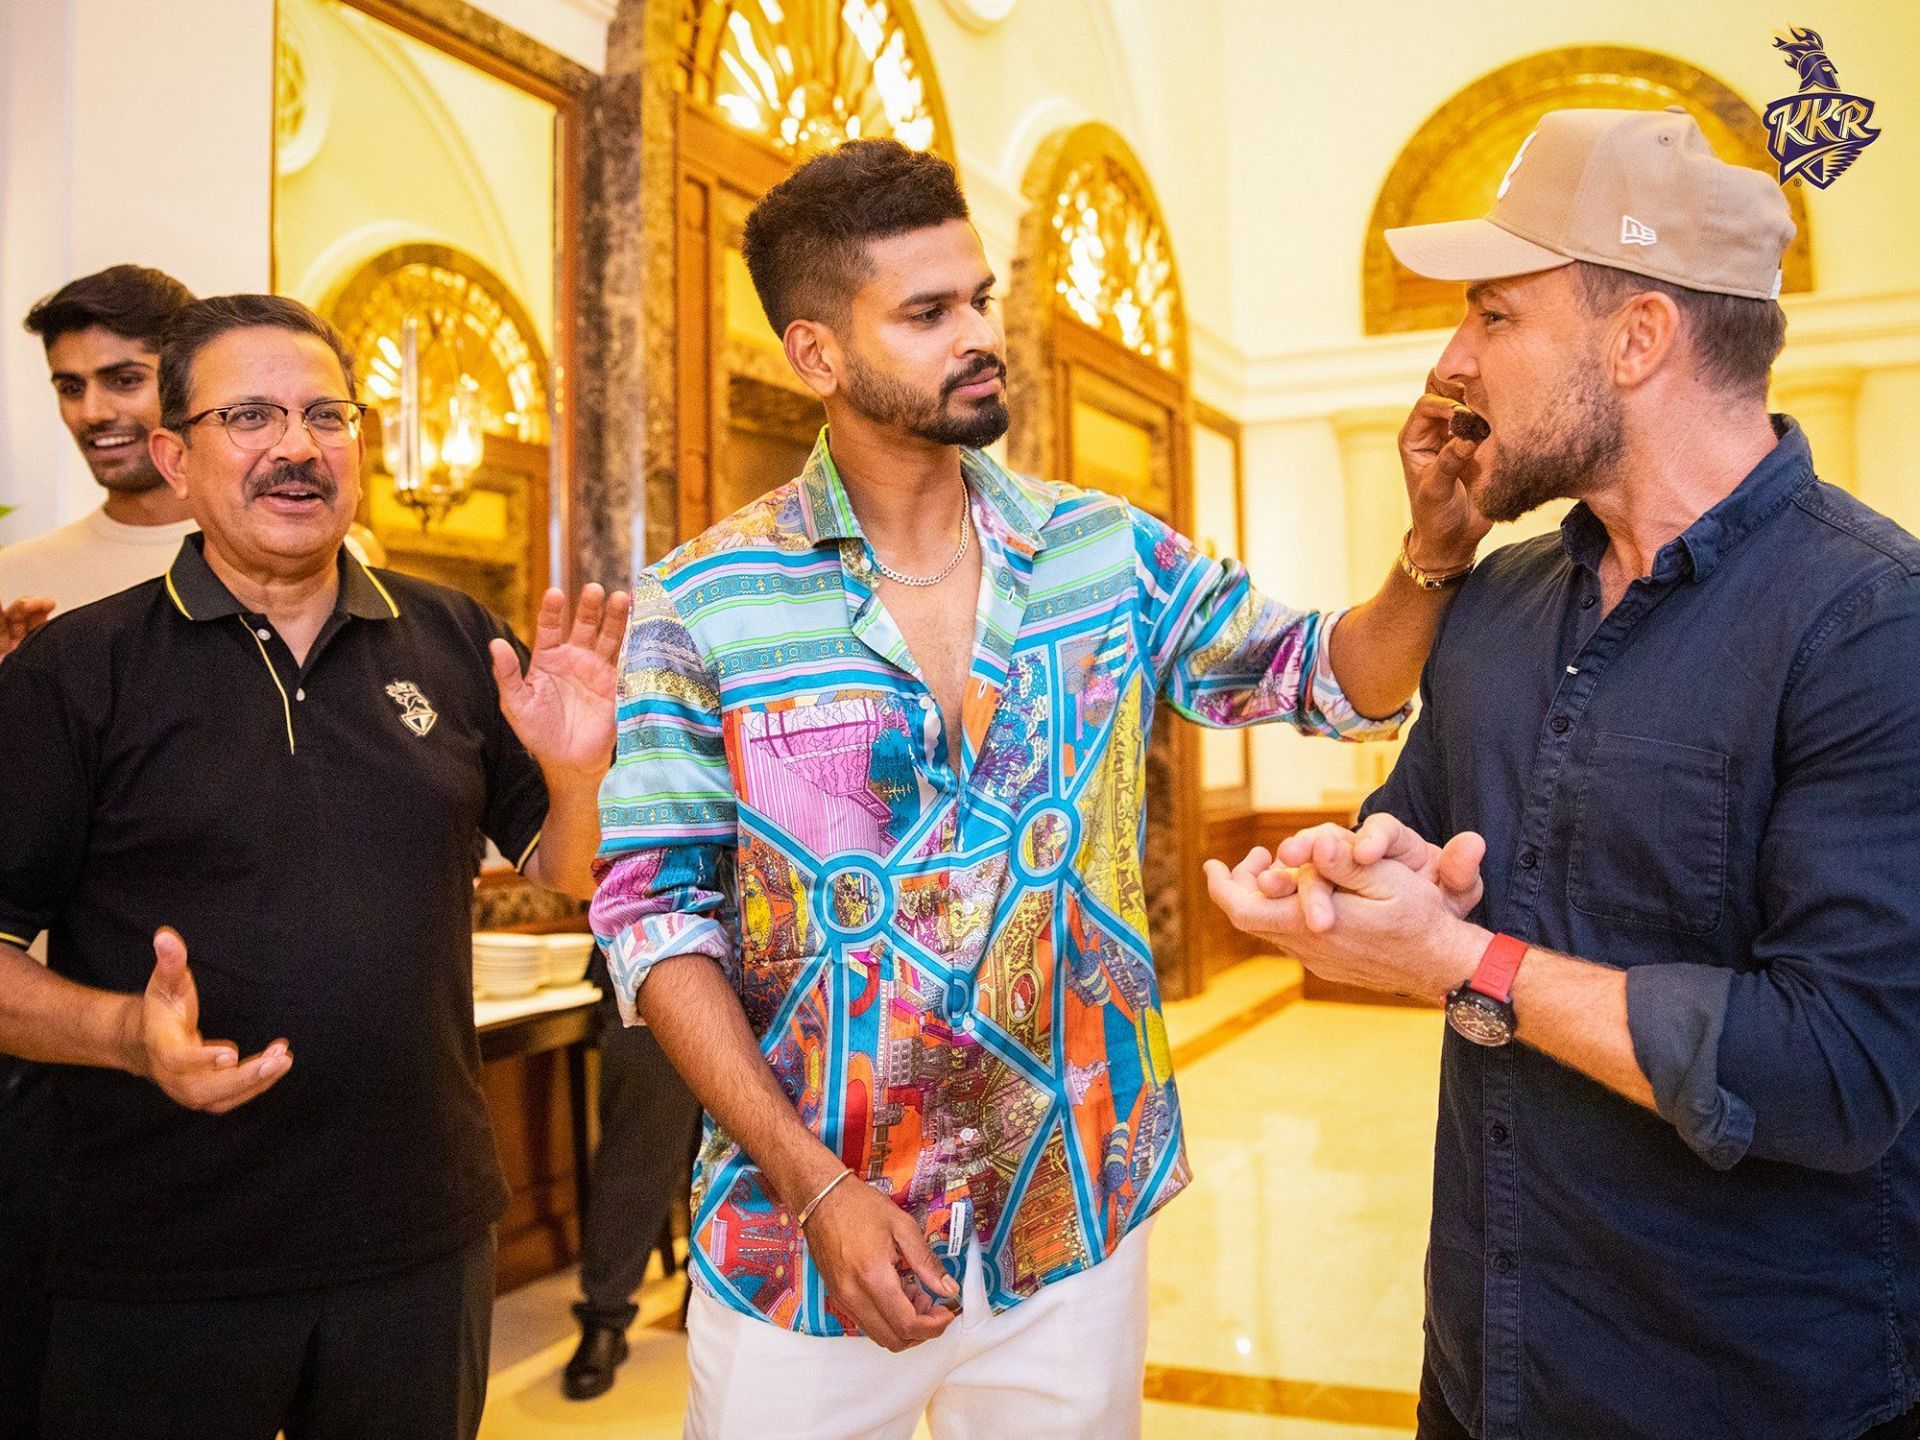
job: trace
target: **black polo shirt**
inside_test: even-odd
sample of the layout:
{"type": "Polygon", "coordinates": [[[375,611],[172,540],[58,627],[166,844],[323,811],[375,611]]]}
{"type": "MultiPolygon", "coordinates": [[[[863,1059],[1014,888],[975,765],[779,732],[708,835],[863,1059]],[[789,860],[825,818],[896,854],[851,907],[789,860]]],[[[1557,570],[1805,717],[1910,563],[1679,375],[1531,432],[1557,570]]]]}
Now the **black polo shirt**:
{"type": "Polygon", "coordinates": [[[0,666],[0,936],[22,944],[48,929],[50,968],[88,986],[140,992],[154,966],[152,932],[169,924],[183,935],[200,998],[202,1033],[252,1052],[285,1035],[295,1064],[269,1092],[223,1116],[189,1112],[147,1081],[112,1069],[62,1069],[55,1083],[73,1145],[58,1194],[53,1284],[72,1293],[167,1299],[267,1293],[387,1274],[473,1241],[498,1217],[506,1198],[482,1095],[471,991],[470,897],[480,833],[524,864],[548,808],[542,775],[501,715],[486,646],[507,630],[474,601],[448,588],[362,566],[342,551],[338,602],[301,666],[263,616],[246,611],[209,568],[195,534],[163,577],[55,618],[0,666]]]}

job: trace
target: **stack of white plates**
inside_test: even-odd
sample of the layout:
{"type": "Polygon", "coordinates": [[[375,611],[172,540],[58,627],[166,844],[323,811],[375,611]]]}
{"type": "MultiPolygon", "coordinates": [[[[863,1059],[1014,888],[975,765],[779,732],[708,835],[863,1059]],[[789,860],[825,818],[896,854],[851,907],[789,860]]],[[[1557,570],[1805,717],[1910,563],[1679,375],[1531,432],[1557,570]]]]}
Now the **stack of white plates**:
{"type": "Polygon", "coordinates": [[[473,936],[473,984],[476,995],[493,999],[531,994],[544,983],[546,972],[546,938],[539,935],[480,931],[473,936]]]}
{"type": "Polygon", "coordinates": [[[588,933],[551,933],[540,937],[545,943],[545,962],[544,985],[561,986],[577,984],[585,978],[594,946],[594,937],[588,933]]]}

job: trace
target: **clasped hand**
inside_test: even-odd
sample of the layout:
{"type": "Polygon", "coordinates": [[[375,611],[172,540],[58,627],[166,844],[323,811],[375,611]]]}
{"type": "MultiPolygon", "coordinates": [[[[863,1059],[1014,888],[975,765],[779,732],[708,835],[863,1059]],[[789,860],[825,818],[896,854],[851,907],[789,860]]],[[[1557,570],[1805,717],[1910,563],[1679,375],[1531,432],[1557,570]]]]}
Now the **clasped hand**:
{"type": "Polygon", "coordinates": [[[1390,815],[1375,814],[1354,831],[1332,824],[1309,828],[1282,842],[1275,852],[1258,846],[1231,870],[1221,861],[1209,860],[1205,866],[1210,894],[1237,928],[1260,937],[1329,981],[1420,998],[1436,1004],[1472,973],[1488,934],[1465,920],[1482,895],[1480,868],[1486,842],[1474,832],[1461,832],[1442,846],[1433,844],[1390,815]]]}

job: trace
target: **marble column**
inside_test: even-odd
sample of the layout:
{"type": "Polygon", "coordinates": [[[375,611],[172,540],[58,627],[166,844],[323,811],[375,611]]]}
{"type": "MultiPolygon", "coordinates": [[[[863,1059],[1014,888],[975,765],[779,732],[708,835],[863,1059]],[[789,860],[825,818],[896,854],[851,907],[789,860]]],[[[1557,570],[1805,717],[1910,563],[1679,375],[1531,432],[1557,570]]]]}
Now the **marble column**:
{"type": "MultiPolygon", "coordinates": [[[[1372,596],[1394,563],[1408,522],[1406,489],[1398,451],[1398,434],[1407,417],[1407,406],[1344,409],[1328,417],[1339,447],[1346,505],[1347,600],[1350,604],[1372,596]]],[[[1353,747],[1354,785],[1367,794],[1384,782],[1400,753],[1401,743],[1397,741],[1353,747]]]]}
{"type": "Polygon", "coordinates": [[[1775,376],[1770,399],[1771,408],[1792,415],[1801,425],[1811,444],[1816,469],[1822,479],[1856,494],[1860,493],[1856,465],[1856,407],[1864,374],[1858,367],[1839,366],[1775,376]]]}

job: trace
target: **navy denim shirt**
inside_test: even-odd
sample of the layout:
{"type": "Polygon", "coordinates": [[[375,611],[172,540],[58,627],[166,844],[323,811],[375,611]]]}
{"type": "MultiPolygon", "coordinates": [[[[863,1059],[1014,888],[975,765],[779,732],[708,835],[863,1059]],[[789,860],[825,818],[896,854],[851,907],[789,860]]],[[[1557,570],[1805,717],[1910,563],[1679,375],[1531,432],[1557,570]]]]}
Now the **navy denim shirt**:
{"type": "Polygon", "coordinates": [[[1626,969],[1631,1039],[1659,1103],[1656,1115],[1522,1044],[1484,1051],[1449,1033],[1443,1055],[1428,1282],[1427,1361],[1457,1417],[1483,1439],[1848,1440],[1920,1402],[1920,936],[1920,541],[1816,476],[1800,428],[1777,416],[1778,443],[1732,494],[1671,543],[1608,614],[1596,573],[1608,540],[1595,516],[1576,505],[1560,533],[1492,553],[1462,588],[1427,665],[1421,712],[1396,771],[1370,802],[1437,840],[1471,828],[1489,840],[1480,923],[1544,947],[1626,969]]]}

